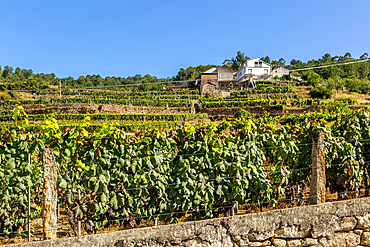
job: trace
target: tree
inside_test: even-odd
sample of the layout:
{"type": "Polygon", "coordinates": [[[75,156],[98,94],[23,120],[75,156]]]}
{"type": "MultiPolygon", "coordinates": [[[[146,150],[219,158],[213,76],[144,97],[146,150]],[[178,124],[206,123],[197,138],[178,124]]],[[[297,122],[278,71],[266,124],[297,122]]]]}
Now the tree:
{"type": "Polygon", "coordinates": [[[33,76],[33,72],[32,69],[26,70],[28,69],[23,69],[22,71],[22,75],[27,79],[31,78],[33,76]]]}
{"type": "Polygon", "coordinates": [[[15,70],[15,74],[19,77],[22,75],[21,70],[21,68],[17,67],[15,70]]]}
{"type": "Polygon", "coordinates": [[[12,75],[13,71],[13,68],[7,65],[6,67],[5,65],[2,75],[4,78],[10,77],[8,76],[12,75]]]}
{"type": "Polygon", "coordinates": [[[316,73],[312,71],[304,71],[302,74],[302,78],[308,82],[314,87],[318,86],[322,79],[319,74],[316,73]]]}
{"type": "Polygon", "coordinates": [[[351,53],[347,52],[346,52],[344,56],[344,60],[353,60],[351,53]]]}
{"type": "Polygon", "coordinates": [[[332,59],[330,54],[328,53],[327,53],[323,55],[321,59],[318,59],[322,61],[320,62],[326,63],[327,62],[331,62],[332,59]]]}
{"type": "Polygon", "coordinates": [[[200,65],[196,67],[194,67],[190,66],[186,69],[181,68],[176,77],[176,80],[194,80],[200,77],[200,74],[214,67],[217,67],[214,65],[200,65]]]}
{"type": "Polygon", "coordinates": [[[232,57],[231,60],[227,59],[223,62],[223,65],[229,67],[234,70],[238,70],[241,64],[245,62],[246,60],[251,59],[247,56],[245,56],[244,52],[238,51],[236,57],[232,57]]]}
{"type": "Polygon", "coordinates": [[[277,67],[284,67],[286,62],[285,59],[281,58],[280,58],[277,65],[279,66],[277,67]]]}
{"type": "Polygon", "coordinates": [[[271,61],[271,60],[269,56],[265,56],[267,57],[262,57],[261,60],[267,62],[265,63],[269,63],[270,65],[271,61]]]}
{"type": "Polygon", "coordinates": [[[362,64],[359,69],[360,77],[362,79],[366,79],[369,75],[370,74],[369,67],[363,64],[362,64]]]}
{"type": "Polygon", "coordinates": [[[359,57],[361,58],[359,59],[363,60],[367,60],[368,58],[368,53],[365,53],[359,57]]]}

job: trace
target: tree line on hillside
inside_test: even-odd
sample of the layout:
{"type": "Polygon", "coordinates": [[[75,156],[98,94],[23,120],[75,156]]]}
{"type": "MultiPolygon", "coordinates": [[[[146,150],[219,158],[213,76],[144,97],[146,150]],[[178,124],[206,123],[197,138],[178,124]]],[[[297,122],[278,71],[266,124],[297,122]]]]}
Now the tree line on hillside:
{"type": "MultiPolygon", "coordinates": [[[[123,77],[102,77],[98,74],[82,76],[76,79],[71,77],[65,78],[57,78],[55,74],[35,73],[30,69],[22,69],[18,67],[15,69],[7,65],[3,69],[0,65],[0,84],[5,84],[10,85],[13,83],[18,83],[18,85],[35,85],[39,84],[46,85],[57,85],[61,82],[62,87],[86,87],[137,84],[141,85],[129,88],[136,91],[161,90],[164,85],[152,85],[149,83],[161,82],[191,80],[199,79],[201,73],[217,65],[200,65],[196,67],[180,68],[176,76],[165,78],[159,78],[148,74],[143,76],[139,74],[125,78],[123,77]],[[21,84],[18,82],[26,82],[29,84],[21,84]]],[[[350,90],[365,93],[370,92],[370,61],[362,63],[323,68],[293,73],[296,76],[300,76],[309,84],[315,87],[323,82],[329,87],[336,87],[340,89],[345,86],[350,90]]],[[[294,58],[289,65],[284,58],[273,60],[269,56],[261,57],[262,60],[272,65],[273,68],[280,67],[285,67],[291,70],[352,61],[365,60],[369,59],[366,52],[358,58],[353,58],[351,53],[347,52],[343,55],[337,55],[333,56],[327,53],[320,58],[303,62],[294,58]]],[[[221,66],[227,67],[236,71],[240,65],[250,58],[239,50],[234,58],[229,59],[225,59],[221,66]]],[[[1,87],[13,89],[12,87],[1,87]]]]}

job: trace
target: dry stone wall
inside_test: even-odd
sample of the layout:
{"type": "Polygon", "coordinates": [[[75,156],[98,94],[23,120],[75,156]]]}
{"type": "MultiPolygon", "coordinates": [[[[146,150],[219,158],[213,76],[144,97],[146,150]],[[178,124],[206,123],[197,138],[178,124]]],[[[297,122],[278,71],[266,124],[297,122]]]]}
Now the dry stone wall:
{"type": "Polygon", "coordinates": [[[136,229],[72,238],[61,239],[12,245],[14,247],[33,247],[66,246],[70,247],[85,246],[93,246],[97,247],[104,246],[127,247],[161,246],[182,247],[229,247],[264,246],[292,246],[370,246],[370,198],[357,199],[300,207],[222,218],[147,228],[136,229]]]}
{"type": "MultiPolygon", "coordinates": [[[[189,107],[165,107],[143,106],[117,105],[99,104],[71,104],[65,104],[60,103],[56,104],[24,105],[26,111],[30,110],[48,108],[61,108],[63,111],[63,108],[68,108],[70,113],[78,113],[80,108],[84,108],[98,112],[105,113],[143,113],[150,114],[148,113],[167,114],[175,114],[190,113],[192,109],[189,107]]],[[[17,106],[6,106],[5,109],[13,110],[17,106]]]]}

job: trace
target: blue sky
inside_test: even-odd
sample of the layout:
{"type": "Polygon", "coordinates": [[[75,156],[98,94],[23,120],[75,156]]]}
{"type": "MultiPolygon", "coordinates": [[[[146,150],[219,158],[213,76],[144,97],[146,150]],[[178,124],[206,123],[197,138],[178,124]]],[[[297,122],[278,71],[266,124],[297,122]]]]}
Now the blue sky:
{"type": "Polygon", "coordinates": [[[274,0],[256,1],[239,1],[165,0],[136,0],[132,1],[120,0],[99,1],[95,0],[47,0],[0,0],[0,66],[8,65],[17,68],[31,69],[36,73],[55,73],[57,77],[77,77],[81,75],[94,74],[125,77],[137,74],[165,77],[175,76],[180,68],[210,64],[221,64],[224,60],[235,56],[237,51],[243,51],[248,57],[267,56],[276,60],[282,57],[289,63],[293,58],[304,61],[317,59],[326,53],[333,55],[342,55],[347,51],[357,58],[365,52],[370,53],[370,33],[368,29],[370,22],[370,1],[366,0],[345,1],[341,0],[279,1],[274,0]]]}

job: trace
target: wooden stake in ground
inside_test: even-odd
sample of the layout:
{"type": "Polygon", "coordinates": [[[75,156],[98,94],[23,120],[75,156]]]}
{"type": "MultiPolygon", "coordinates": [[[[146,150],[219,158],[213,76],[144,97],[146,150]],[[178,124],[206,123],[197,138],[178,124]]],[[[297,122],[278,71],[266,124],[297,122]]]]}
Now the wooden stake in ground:
{"type": "Polygon", "coordinates": [[[43,151],[44,182],[43,195],[44,200],[42,213],[43,215],[43,232],[44,240],[57,238],[57,168],[54,155],[53,153],[53,149],[48,148],[43,151]]]}
{"type": "Polygon", "coordinates": [[[315,134],[313,139],[312,154],[312,174],[310,188],[310,204],[313,205],[323,203],[325,202],[325,189],[326,185],[325,170],[325,151],[324,138],[324,134],[322,130],[318,130],[315,134]]]}

